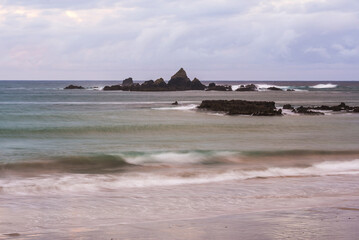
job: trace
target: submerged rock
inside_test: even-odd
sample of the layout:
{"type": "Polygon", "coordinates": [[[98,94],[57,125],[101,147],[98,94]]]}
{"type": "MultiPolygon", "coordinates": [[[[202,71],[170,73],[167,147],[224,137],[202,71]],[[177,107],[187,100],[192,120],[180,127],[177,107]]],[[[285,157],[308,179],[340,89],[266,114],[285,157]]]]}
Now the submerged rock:
{"type": "Polygon", "coordinates": [[[256,85],[252,84],[247,84],[249,85],[242,85],[235,91],[256,91],[258,90],[256,85]]]}
{"type": "Polygon", "coordinates": [[[72,89],[85,89],[85,88],[81,86],[74,85],[70,84],[72,85],[67,86],[64,88],[65,90],[72,89]]]}
{"type": "Polygon", "coordinates": [[[210,83],[207,89],[205,90],[208,91],[232,91],[232,87],[229,85],[217,85],[214,83],[210,83]]]}
{"type": "Polygon", "coordinates": [[[267,90],[278,91],[284,91],[280,88],[279,88],[272,86],[274,87],[268,87],[267,90]]]}
{"type": "Polygon", "coordinates": [[[172,105],[176,105],[180,104],[176,101],[171,104],[172,105]]]}
{"type": "Polygon", "coordinates": [[[293,107],[289,104],[285,104],[284,106],[283,104],[283,109],[293,109],[293,107]]]}
{"type": "Polygon", "coordinates": [[[293,112],[296,113],[310,115],[324,115],[324,113],[310,110],[312,108],[306,107],[301,106],[295,109],[293,109],[293,112]]]}
{"type": "Polygon", "coordinates": [[[212,111],[220,112],[224,112],[230,115],[243,115],[264,116],[278,116],[282,115],[282,111],[276,109],[274,102],[258,101],[233,100],[227,101],[229,100],[204,100],[198,108],[200,109],[204,109],[212,111]]]}

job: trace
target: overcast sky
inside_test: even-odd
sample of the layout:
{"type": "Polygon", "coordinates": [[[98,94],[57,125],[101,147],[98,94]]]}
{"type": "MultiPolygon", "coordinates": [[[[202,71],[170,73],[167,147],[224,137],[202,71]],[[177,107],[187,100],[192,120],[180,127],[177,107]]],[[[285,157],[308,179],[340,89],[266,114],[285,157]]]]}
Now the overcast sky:
{"type": "Polygon", "coordinates": [[[185,68],[190,78],[197,77],[202,80],[359,80],[359,0],[150,0],[126,0],[122,1],[108,0],[0,0],[0,79],[5,80],[17,79],[110,80],[120,80],[130,76],[137,80],[155,79],[161,77],[167,79],[181,67],[185,68]]]}

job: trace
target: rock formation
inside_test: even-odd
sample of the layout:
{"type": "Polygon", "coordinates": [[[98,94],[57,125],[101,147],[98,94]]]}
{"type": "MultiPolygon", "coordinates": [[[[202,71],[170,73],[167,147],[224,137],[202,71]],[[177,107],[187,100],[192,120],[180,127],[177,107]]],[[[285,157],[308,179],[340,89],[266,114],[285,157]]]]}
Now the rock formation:
{"type": "Polygon", "coordinates": [[[258,90],[256,86],[257,85],[251,84],[247,84],[249,85],[242,85],[235,91],[256,91],[258,90]]]}
{"type": "Polygon", "coordinates": [[[229,85],[217,85],[214,83],[210,83],[207,89],[205,90],[208,91],[232,91],[232,87],[229,85]]]}
{"type": "Polygon", "coordinates": [[[72,84],[64,88],[65,90],[72,89],[86,89],[84,87],[80,86],[72,85],[72,84]]]}
{"type": "Polygon", "coordinates": [[[273,87],[268,87],[267,90],[278,91],[284,91],[280,88],[279,88],[272,86],[273,87]]]}
{"type": "Polygon", "coordinates": [[[172,76],[168,84],[161,78],[157,79],[156,81],[150,80],[146,81],[142,84],[134,83],[133,82],[132,78],[130,78],[123,80],[122,85],[105,86],[103,90],[107,91],[108,90],[112,90],[135,91],[173,91],[196,90],[204,90],[207,86],[203,85],[196,77],[192,82],[188,77],[184,69],[182,67],[176,74],[172,76]]]}
{"type": "Polygon", "coordinates": [[[198,108],[213,111],[220,112],[224,112],[230,115],[242,115],[265,116],[278,116],[282,115],[282,111],[276,109],[274,102],[256,101],[233,100],[227,101],[229,100],[204,100],[198,108]]]}
{"type": "Polygon", "coordinates": [[[129,86],[133,85],[133,80],[130,76],[130,78],[128,78],[124,80],[123,79],[122,86],[129,86]]]}

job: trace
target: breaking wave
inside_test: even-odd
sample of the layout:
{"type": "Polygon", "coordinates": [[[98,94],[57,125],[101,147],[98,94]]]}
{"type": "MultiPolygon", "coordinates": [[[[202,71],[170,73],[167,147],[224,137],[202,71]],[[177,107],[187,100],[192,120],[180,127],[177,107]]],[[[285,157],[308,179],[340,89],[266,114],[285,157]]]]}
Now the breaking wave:
{"type": "Polygon", "coordinates": [[[190,104],[186,105],[182,105],[178,106],[166,107],[153,108],[151,109],[158,110],[176,110],[187,111],[196,109],[198,105],[194,104],[190,104]]]}
{"type": "Polygon", "coordinates": [[[314,164],[307,167],[292,167],[288,168],[272,167],[261,170],[241,170],[229,169],[225,171],[210,172],[193,170],[185,172],[174,171],[170,172],[144,172],[117,174],[102,174],[98,175],[88,174],[83,174],[49,175],[33,178],[5,179],[0,179],[0,192],[20,194],[28,194],[40,192],[53,192],[64,191],[69,192],[108,191],[112,191],[124,188],[139,188],[193,184],[201,184],[226,181],[234,181],[261,178],[294,177],[320,176],[339,175],[348,175],[359,174],[359,159],[348,161],[328,161],[314,164]]]}
{"type": "Polygon", "coordinates": [[[311,88],[318,89],[322,89],[335,88],[338,86],[335,84],[327,83],[329,84],[319,84],[312,86],[309,87],[311,88]]]}

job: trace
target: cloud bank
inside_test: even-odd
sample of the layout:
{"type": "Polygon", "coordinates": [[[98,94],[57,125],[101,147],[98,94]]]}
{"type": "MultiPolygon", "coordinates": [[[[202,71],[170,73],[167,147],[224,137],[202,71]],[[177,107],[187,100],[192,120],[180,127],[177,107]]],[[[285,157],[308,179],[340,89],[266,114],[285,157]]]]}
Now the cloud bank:
{"type": "Polygon", "coordinates": [[[231,0],[155,0],[151,1],[139,0],[116,1],[112,0],[64,0],[60,1],[50,0],[0,0],[0,79],[66,79],[115,80],[131,76],[139,80],[154,79],[160,77],[168,78],[181,67],[185,68],[191,76],[207,80],[358,80],[359,46],[359,2],[355,0],[252,0],[245,1],[231,0]]]}

